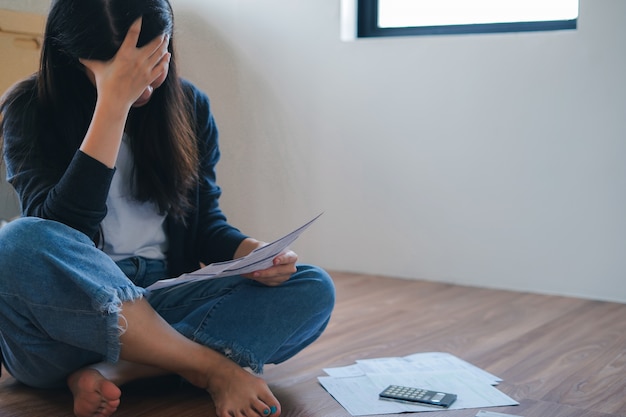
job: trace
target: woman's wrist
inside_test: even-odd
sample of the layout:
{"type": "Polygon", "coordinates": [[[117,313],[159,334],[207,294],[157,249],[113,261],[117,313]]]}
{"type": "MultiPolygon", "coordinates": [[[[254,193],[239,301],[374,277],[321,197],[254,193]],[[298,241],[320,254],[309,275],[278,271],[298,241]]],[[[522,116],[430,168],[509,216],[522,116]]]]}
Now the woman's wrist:
{"type": "Polygon", "coordinates": [[[86,135],[81,145],[80,150],[109,167],[113,168],[115,165],[129,110],[125,110],[123,106],[116,107],[114,103],[108,101],[103,97],[98,99],[93,117],[86,135]]]}

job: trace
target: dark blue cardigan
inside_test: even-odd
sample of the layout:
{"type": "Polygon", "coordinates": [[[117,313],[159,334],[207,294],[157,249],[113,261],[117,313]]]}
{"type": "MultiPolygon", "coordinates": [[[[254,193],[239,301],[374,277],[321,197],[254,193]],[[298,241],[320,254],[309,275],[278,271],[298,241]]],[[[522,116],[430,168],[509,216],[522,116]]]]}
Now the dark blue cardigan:
{"type": "MultiPolygon", "coordinates": [[[[34,89],[23,95],[6,108],[4,116],[4,142],[7,179],[17,191],[21,202],[22,215],[40,217],[61,222],[83,232],[93,239],[97,236],[100,224],[107,212],[106,201],[114,171],[96,160],[77,150],[68,166],[59,168],[59,164],[50,164],[48,160],[52,156],[36,152],[24,152],[23,141],[32,136],[36,122],[30,113],[36,114],[34,89]]],[[[199,181],[191,192],[191,201],[194,207],[188,214],[183,222],[170,217],[166,218],[166,232],[169,242],[167,257],[171,277],[197,269],[200,262],[207,264],[232,258],[237,247],[246,236],[228,223],[218,204],[222,189],[216,184],[215,168],[220,156],[218,141],[218,131],[211,111],[208,97],[188,81],[182,80],[183,88],[191,103],[198,142],[200,161],[199,181]]],[[[61,139],[53,136],[45,140],[55,143],[61,139]]],[[[39,134],[54,135],[51,131],[39,134]]]]}

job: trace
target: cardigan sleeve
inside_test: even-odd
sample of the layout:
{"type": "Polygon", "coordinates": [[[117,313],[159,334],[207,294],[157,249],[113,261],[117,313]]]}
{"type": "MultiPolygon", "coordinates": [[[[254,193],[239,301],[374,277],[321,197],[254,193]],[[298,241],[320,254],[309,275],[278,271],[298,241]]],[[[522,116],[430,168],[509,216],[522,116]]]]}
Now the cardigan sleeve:
{"type": "MultiPolygon", "coordinates": [[[[54,135],[51,130],[46,130],[41,124],[35,99],[24,96],[15,100],[5,109],[3,125],[4,151],[7,173],[7,180],[15,189],[19,197],[23,216],[34,216],[60,222],[84,233],[92,239],[97,233],[100,223],[106,214],[106,199],[114,171],[103,164],[78,150],[68,164],[63,164],[53,155],[47,155],[35,144],[38,140],[38,135],[54,135]]],[[[50,143],[55,143],[59,138],[52,136],[45,139],[50,143]]]]}

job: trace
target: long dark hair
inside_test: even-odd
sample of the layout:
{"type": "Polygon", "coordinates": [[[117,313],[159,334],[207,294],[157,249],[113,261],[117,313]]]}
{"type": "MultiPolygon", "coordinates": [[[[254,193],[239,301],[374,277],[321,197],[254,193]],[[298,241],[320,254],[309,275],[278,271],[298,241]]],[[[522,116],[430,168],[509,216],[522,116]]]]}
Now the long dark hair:
{"type": "Polygon", "coordinates": [[[172,37],[168,48],[172,55],[167,79],[153,94],[151,99],[145,106],[131,109],[126,127],[134,157],[134,173],[133,194],[138,201],[154,201],[161,210],[182,220],[190,206],[189,191],[198,178],[198,154],[189,105],[177,72],[173,38],[173,13],[168,0],[53,0],[48,17],[42,49],[40,70],[34,79],[41,126],[53,129],[56,135],[39,134],[37,139],[40,150],[53,152],[64,164],[68,164],[84,138],[94,112],[97,91],[88,79],[79,58],[107,61],[115,55],[133,22],[142,16],[142,27],[137,47],[141,47],[160,35],[167,33],[172,37]],[[50,143],[50,137],[58,138],[55,143],[50,143]]]}

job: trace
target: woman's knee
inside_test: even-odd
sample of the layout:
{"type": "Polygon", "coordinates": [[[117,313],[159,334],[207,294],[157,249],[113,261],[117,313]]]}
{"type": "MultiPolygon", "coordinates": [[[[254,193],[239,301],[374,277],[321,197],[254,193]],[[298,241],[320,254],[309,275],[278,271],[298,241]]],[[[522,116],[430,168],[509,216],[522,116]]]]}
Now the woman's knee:
{"type": "Polygon", "coordinates": [[[74,256],[73,253],[78,252],[87,245],[94,246],[85,235],[63,224],[56,222],[33,217],[23,217],[10,222],[0,229],[0,263],[2,267],[0,271],[0,283],[3,289],[6,285],[14,286],[17,276],[17,281],[21,281],[23,277],[27,276],[31,279],[41,273],[46,268],[50,268],[50,259],[61,260],[74,256]],[[77,242],[82,248],[76,247],[77,242]]]}
{"type": "Polygon", "coordinates": [[[22,217],[6,224],[0,231],[0,248],[2,248],[2,253],[7,254],[22,253],[49,247],[51,243],[51,238],[55,231],[55,222],[34,217],[22,217]]]}
{"type": "Polygon", "coordinates": [[[302,291],[305,297],[311,301],[311,304],[324,309],[330,315],[335,303],[335,287],[331,277],[326,271],[319,267],[312,265],[299,265],[297,272],[292,279],[300,282],[303,286],[302,291]]]}
{"type": "Polygon", "coordinates": [[[0,229],[0,252],[4,259],[10,260],[10,258],[16,255],[22,255],[27,253],[31,255],[41,252],[49,252],[57,250],[64,250],[67,246],[68,242],[77,242],[91,244],[91,242],[85,235],[70,227],[59,222],[33,217],[23,217],[10,222],[0,229]]]}
{"type": "Polygon", "coordinates": [[[38,224],[39,219],[31,218],[20,218],[5,225],[0,231],[0,262],[6,272],[16,270],[11,267],[25,257],[34,257],[38,251],[42,249],[38,239],[34,238],[37,234],[36,230],[40,228],[38,224]]]}

